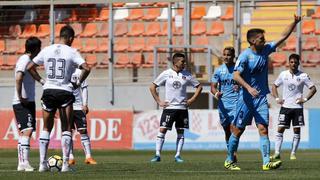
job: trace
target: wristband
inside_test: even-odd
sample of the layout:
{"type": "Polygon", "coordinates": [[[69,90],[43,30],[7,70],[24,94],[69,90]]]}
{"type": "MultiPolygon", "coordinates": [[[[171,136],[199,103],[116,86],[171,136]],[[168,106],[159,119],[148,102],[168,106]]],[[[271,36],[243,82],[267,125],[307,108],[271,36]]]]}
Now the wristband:
{"type": "Polygon", "coordinates": [[[274,99],[277,101],[279,101],[281,99],[278,97],[274,99]]]}
{"type": "Polygon", "coordinates": [[[217,98],[219,98],[217,96],[219,92],[220,91],[217,91],[214,96],[217,98]]]}
{"type": "Polygon", "coordinates": [[[307,98],[303,98],[304,102],[307,102],[309,100],[307,98]]]}

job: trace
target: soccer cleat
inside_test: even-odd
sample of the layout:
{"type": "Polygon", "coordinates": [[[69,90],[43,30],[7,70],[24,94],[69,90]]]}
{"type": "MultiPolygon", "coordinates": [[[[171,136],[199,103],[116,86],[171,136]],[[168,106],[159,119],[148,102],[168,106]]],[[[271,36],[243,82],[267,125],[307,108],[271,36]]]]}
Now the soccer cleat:
{"type": "Polygon", "coordinates": [[[69,166],[68,162],[66,165],[65,163],[62,165],[61,172],[71,172],[74,170],[69,166]]]}
{"type": "Polygon", "coordinates": [[[160,156],[156,156],[158,155],[154,156],[151,160],[151,162],[160,162],[161,160],[160,156]]]}
{"type": "Polygon", "coordinates": [[[90,158],[86,158],[85,160],[85,164],[89,164],[94,165],[98,163],[91,157],[90,158]]]}
{"type": "Polygon", "coordinates": [[[17,169],[17,171],[24,171],[25,170],[23,165],[22,164],[18,164],[17,169]]]}
{"type": "Polygon", "coordinates": [[[237,166],[234,162],[225,161],[224,166],[226,169],[234,171],[238,171],[242,169],[241,168],[237,166]]]}
{"type": "Polygon", "coordinates": [[[273,161],[281,160],[280,159],[280,154],[275,154],[271,156],[270,155],[270,160],[273,161]]]}
{"type": "Polygon", "coordinates": [[[75,165],[75,160],[73,159],[69,159],[68,163],[70,164],[68,165],[75,165]]]}
{"type": "Polygon", "coordinates": [[[25,163],[27,164],[24,164],[24,171],[29,172],[35,171],[34,170],[34,169],[29,163],[25,163]]]}
{"type": "Polygon", "coordinates": [[[290,156],[290,160],[296,160],[297,159],[295,154],[291,154],[290,156]]]}
{"type": "Polygon", "coordinates": [[[42,162],[44,163],[40,163],[39,168],[38,172],[39,171],[40,172],[44,172],[49,171],[49,169],[46,162],[42,162]]]}
{"type": "Polygon", "coordinates": [[[264,164],[262,169],[265,171],[276,169],[280,167],[282,163],[279,159],[278,161],[272,162],[270,162],[265,165],[264,164]]]}
{"type": "Polygon", "coordinates": [[[175,162],[179,163],[183,163],[185,161],[180,157],[182,156],[179,156],[175,157],[175,162]]]}

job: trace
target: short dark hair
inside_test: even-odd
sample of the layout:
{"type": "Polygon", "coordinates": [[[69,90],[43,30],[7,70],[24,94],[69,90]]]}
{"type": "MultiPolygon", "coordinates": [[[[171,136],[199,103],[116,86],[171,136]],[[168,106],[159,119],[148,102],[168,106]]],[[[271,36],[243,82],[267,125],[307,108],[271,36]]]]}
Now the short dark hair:
{"type": "Polygon", "coordinates": [[[63,27],[62,27],[60,31],[60,38],[64,38],[66,39],[70,38],[74,38],[75,34],[75,33],[72,27],[68,25],[67,25],[63,27]]]}
{"type": "Polygon", "coordinates": [[[235,55],[235,49],[233,47],[229,46],[228,46],[226,47],[225,47],[223,51],[227,50],[231,52],[233,55],[234,57],[235,55]]]}
{"type": "Polygon", "coordinates": [[[253,29],[249,29],[247,32],[247,41],[250,45],[252,43],[248,40],[251,39],[253,37],[254,37],[258,34],[262,34],[260,33],[264,34],[266,32],[262,29],[258,28],[251,28],[253,29]]]}
{"type": "Polygon", "coordinates": [[[34,53],[39,49],[41,49],[41,42],[39,38],[31,36],[31,37],[28,38],[25,43],[25,53],[29,53],[33,54],[34,53]]]}
{"type": "Polygon", "coordinates": [[[172,62],[174,65],[176,62],[176,58],[177,58],[181,57],[185,59],[185,55],[182,53],[176,53],[173,55],[172,62]]]}
{"type": "Polygon", "coordinates": [[[294,53],[290,55],[288,61],[290,61],[290,59],[295,59],[299,61],[300,63],[300,55],[294,53]]]}

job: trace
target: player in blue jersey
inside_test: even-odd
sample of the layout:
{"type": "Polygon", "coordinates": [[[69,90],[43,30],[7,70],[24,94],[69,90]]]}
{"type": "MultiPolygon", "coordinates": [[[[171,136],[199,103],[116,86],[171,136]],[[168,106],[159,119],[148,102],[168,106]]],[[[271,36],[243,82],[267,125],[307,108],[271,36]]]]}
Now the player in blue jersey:
{"type": "Polygon", "coordinates": [[[218,107],[220,122],[224,130],[226,143],[228,149],[228,143],[233,127],[232,123],[234,119],[235,111],[235,107],[238,97],[239,87],[237,83],[233,79],[233,74],[235,62],[234,61],[235,55],[235,51],[233,47],[227,47],[223,49],[223,54],[222,58],[225,63],[218,68],[217,68],[212,77],[211,82],[211,92],[218,101],[218,107]]]}
{"type": "Polygon", "coordinates": [[[258,129],[260,137],[260,146],[263,162],[262,170],[266,170],[277,169],[282,165],[280,160],[273,162],[270,161],[270,143],[268,135],[269,112],[268,108],[267,95],[270,91],[268,85],[268,56],[275,51],[278,46],[288,38],[293,31],[297,24],[301,21],[301,17],[295,15],[294,20],[285,31],[279,41],[265,44],[264,30],[260,29],[250,29],[247,33],[247,40],[251,46],[240,54],[235,66],[234,73],[234,79],[238,84],[242,86],[236,108],[236,114],[234,123],[235,127],[229,139],[229,146],[227,158],[224,164],[225,168],[232,170],[241,170],[234,162],[234,152],[237,151],[239,140],[247,125],[251,125],[253,117],[254,117],[256,125],[258,129]]]}

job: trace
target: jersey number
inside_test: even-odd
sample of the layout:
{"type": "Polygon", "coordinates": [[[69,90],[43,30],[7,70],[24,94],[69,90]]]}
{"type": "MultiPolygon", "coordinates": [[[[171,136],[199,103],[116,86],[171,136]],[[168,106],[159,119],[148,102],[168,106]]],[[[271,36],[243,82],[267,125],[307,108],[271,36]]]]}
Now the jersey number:
{"type": "Polygon", "coordinates": [[[61,59],[49,58],[48,61],[49,64],[48,69],[49,70],[48,74],[48,78],[51,79],[64,79],[65,73],[65,67],[66,63],[65,59],[61,59]]]}

